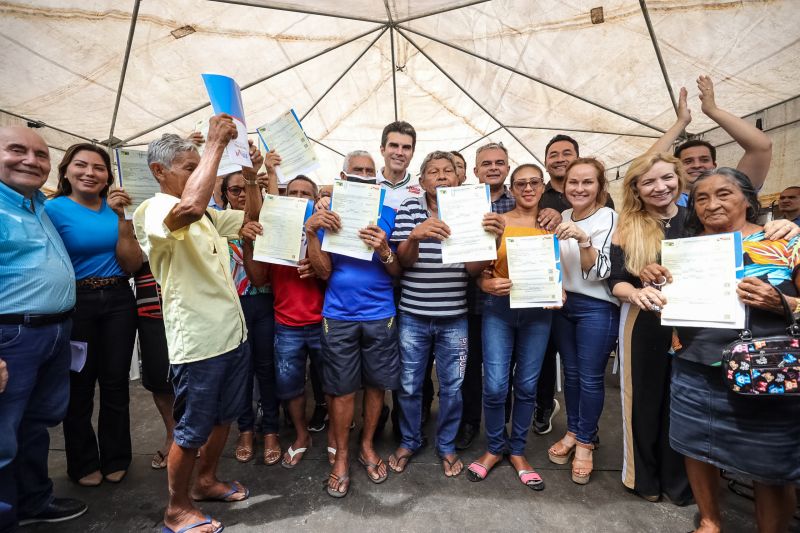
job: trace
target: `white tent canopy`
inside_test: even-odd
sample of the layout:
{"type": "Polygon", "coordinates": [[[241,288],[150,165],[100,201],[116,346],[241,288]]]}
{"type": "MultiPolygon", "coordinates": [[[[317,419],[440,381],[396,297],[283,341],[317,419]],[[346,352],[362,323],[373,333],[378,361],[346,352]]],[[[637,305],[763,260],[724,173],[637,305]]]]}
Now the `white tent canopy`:
{"type": "Polygon", "coordinates": [[[703,133],[715,125],[700,113],[694,79],[703,72],[716,81],[718,102],[737,115],[746,115],[795,97],[800,93],[800,3],[795,0],[750,1],[652,0],[533,1],[529,0],[306,0],[287,2],[260,0],[135,0],[13,0],[0,2],[0,35],[3,43],[0,111],[105,144],[138,146],[168,131],[185,135],[212,112],[199,75],[205,71],[232,75],[241,85],[249,130],[294,107],[324,164],[316,179],[329,183],[341,167],[343,153],[365,148],[377,157],[382,126],[396,119],[411,121],[419,133],[413,171],[426,153],[434,149],[463,150],[471,167],[476,145],[499,140],[509,149],[512,164],[543,160],[546,141],[558,132],[568,132],[580,141],[582,154],[599,156],[611,169],[642,153],[674,120],[678,87],[686,85],[694,112],[690,133],[703,133]],[[589,10],[601,6],[604,22],[594,23],[589,10]]]}

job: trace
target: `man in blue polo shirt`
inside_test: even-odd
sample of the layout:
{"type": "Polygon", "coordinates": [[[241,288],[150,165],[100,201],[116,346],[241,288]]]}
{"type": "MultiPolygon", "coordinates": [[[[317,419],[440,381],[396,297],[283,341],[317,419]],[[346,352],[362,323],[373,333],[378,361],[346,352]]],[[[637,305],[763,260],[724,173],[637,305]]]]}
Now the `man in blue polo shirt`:
{"type": "Polygon", "coordinates": [[[0,127],[0,299],[3,303],[0,318],[0,355],[6,367],[7,383],[0,390],[0,531],[13,530],[15,526],[38,522],[58,522],[72,519],[86,512],[87,506],[82,501],[54,497],[48,473],[49,428],[57,425],[65,416],[69,398],[70,335],[72,323],[70,315],[75,304],[75,276],[70,259],[58,234],[44,210],[44,196],[39,190],[47,179],[51,166],[48,147],[40,136],[25,127],[0,127]]]}
{"type": "MultiPolygon", "coordinates": [[[[355,393],[363,387],[365,391],[364,421],[358,460],[366,469],[369,479],[375,483],[384,482],[388,474],[387,466],[374,450],[373,438],[383,404],[385,391],[398,388],[400,369],[392,277],[400,274],[401,270],[393,250],[389,245],[389,238],[394,228],[395,211],[384,205],[378,224],[368,226],[360,231],[360,238],[375,251],[369,261],[321,251],[323,230],[338,231],[342,225],[337,214],[325,209],[318,210],[306,223],[308,242],[308,257],[317,276],[328,283],[323,310],[322,357],[322,380],[324,392],[329,396],[330,429],[333,433],[336,452],[327,487],[328,494],[337,498],[345,496],[350,488],[348,443],[350,426],[353,419],[355,393]]],[[[348,181],[364,181],[358,177],[347,175],[348,181]]]]}

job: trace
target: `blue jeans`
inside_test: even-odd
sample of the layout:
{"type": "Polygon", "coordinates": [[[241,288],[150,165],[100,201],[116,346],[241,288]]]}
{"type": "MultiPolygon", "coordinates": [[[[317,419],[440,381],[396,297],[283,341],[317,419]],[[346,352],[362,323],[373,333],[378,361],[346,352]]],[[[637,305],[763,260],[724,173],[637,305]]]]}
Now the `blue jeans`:
{"type": "Polygon", "coordinates": [[[71,358],[70,341],[72,323],[70,319],[60,323],[38,327],[11,325],[0,325],[0,357],[7,363],[9,378],[5,392],[0,394],[0,529],[13,528],[18,516],[33,516],[43,511],[52,501],[52,483],[48,476],[49,427],[53,427],[60,423],[66,414],[70,387],[69,367],[71,358]]]}
{"type": "Polygon", "coordinates": [[[275,330],[274,352],[276,372],[276,393],[279,400],[291,400],[303,394],[306,377],[306,361],[309,356],[314,363],[319,360],[321,349],[322,322],[309,325],[296,327],[276,323],[275,330]]]}
{"type": "Polygon", "coordinates": [[[578,442],[589,445],[595,437],[599,419],[603,410],[605,386],[604,382],[605,370],[610,353],[614,346],[618,335],[619,317],[619,306],[610,302],[577,293],[568,292],[566,302],[560,311],[556,312],[553,331],[564,369],[564,394],[566,403],[568,431],[574,433],[578,442]]]}
{"type": "Polygon", "coordinates": [[[509,297],[488,295],[483,310],[483,366],[484,374],[483,401],[488,451],[496,455],[507,453],[514,455],[524,455],[527,435],[532,422],[536,396],[536,388],[549,337],[553,311],[537,308],[510,309],[509,297]],[[512,373],[514,399],[511,417],[511,435],[507,434],[505,419],[507,396],[512,373]],[[516,365],[511,369],[512,354],[516,354],[516,365]]]}
{"type": "Polygon", "coordinates": [[[274,297],[271,293],[242,296],[240,300],[248,331],[248,341],[251,359],[245,394],[245,403],[244,410],[238,420],[238,427],[240,432],[255,430],[256,416],[253,407],[253,399],[254,377],[259,389],[261,413],[261,433],[272,434],[279,432],[279,402],[276,392],[276,383],[274,353],[274,297]]]}
{"type": "Polygon", "coordinates": [[[401,370],[401,385],[398,396],[401,408],[400,427],[402,437],[401,446],[415,452],[422,444],[422,434],[421,430],[423,386],[429,355],[433,350],[439,386],[439,411],[437,421],[437,451],[442,456],[455,453],[454,441],[459,427],[462,413],[462,402],[461,387],[467,362],[467,316],[437,318],[420,316],[400,311],[399,316],[399,327],[401,370]]]}

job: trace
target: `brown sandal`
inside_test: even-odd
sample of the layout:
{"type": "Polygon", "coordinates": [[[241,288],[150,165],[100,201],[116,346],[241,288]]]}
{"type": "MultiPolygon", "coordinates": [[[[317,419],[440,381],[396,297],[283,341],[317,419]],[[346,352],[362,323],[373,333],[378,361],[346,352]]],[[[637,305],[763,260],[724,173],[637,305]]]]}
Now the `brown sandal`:
{"type": "Polygon", "coordinates": [[[280,444],[277,449],[267,447],[266,442],[266,437],[270,436],[274,436],[277,438],[278,434],[265,434],[265,446],[263,456],[263,461],[265,465],[269,466],[274,465],[280,462],[282,458],[283,454],[281,447],[280,448],[280,444]]]}
{"type": "Polygon", "coordinates": [[[252,460],[254,456],[254,435],[252,431],[247,431],[239,434],[235,451],[235,456],[236,460],[242,463],[246,463],[252,460]]]}
{"type": "Polygon", "coordinates": [[[592,454],[594,447],[592,444],[585,444],[578,442],[576,446],[589,451],[589,459],[579,459],[576,452],[576,454],[572,464],[572,481],[578,484],[584,485],[588,483],[593,469],[593,458],[592,454]]]}
{"type": "Polygon", "coordinates": [[[549,460],[553,463],[558,464],[567,464],[575,450],[575,444],[568,446],[562,441],[568,436],[575,438],[575,434],[567,431],[567,434],[549,448],[548,453],[549,460]]]}

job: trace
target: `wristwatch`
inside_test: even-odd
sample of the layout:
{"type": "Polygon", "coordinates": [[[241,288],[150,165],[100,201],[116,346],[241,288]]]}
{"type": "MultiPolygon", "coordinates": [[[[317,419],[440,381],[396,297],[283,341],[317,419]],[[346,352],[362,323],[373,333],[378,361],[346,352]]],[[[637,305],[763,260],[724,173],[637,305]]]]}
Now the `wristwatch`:
{"type": "Polygon", "coordinates": [[[591,240],[589,237],[585,243],[577,242],[578,246],[581,248],[586,248],[591,247],[591,240]]]}
{"type": "Polygon", "coordinates": [[[386,259],[380,258],[380,259],[382,263],[387,265],[393,263],[394,259],[394,254],[391,250],[389,255],[388,255],[386,259]]]}

